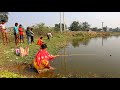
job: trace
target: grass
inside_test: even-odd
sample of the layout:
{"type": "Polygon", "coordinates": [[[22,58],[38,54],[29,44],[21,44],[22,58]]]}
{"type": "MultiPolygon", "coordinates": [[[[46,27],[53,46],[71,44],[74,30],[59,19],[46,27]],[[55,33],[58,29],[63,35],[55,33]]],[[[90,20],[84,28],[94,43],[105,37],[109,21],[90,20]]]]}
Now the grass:
{"type": "Polygon", "coordinates": [[[6,70],[2,71],[0,71],[0,78],[28,78],[25,76],[21,76],[23,75],[16,74],[12,72],[10,72],[6,70]]]}
{"type": "MultiPolygon", "coordinates": [[[[63,33],[54,33],[53,38],[50,39],[52,40],[48,40],[46,36],[43,36],[43,40],[47,43],[48,49],[48,50],[51,54],[56,55],[60,49],[66,46],[67,46],[68,42],[72,40],[74,40],[74,42],[76,42],[75,40],[81,40],[79,41],[83,40],[85,41],[89,39],[94,37],[103,36],[120,35],[120,33],[100,33],[98,32],[95,34],[90,33],[86,32],[65,32],[63,33]]],[[[12,36],[11,37],[11,41],[9,45],[8,47],[7,45],[7,47],[2,44],[2,41],[0,41],[1,42],[0,45],[0,64],[3,68],[6,65],[11,65],[17,63],[25,62],[29,64],[33,62],[32,61],[38,51],[40,47],[37,45],[36,44],[37,41],[40,36],[36,35],[35,39],[35,43],[34,43],[30,45],[29,44],[30,51],[28,56],[22,57],[16,56],[14,52],[15,46],[14,40],[12,36]]],[[[0,76],[9,78],[10,77],[22,77],[18,75],[13,73],[13,72],[6,71],[2,70],[4,71],[0,71],[0,76]]],[[[19,46],[21,46],[25,48],[27,45],[27,41],[25,37],[25,43],[19,44],[19,46]]],[[[77,76],[80,77],[86,76],[84,75],[82,76],[77,76]]],[[[96,75],[96,77],[100,77],[98,76],[96,75]]],[[[64,77],[63,75],[62,77],[64,77]]],[[[68,75],[67,77],[69,77],[68,75]]]]}

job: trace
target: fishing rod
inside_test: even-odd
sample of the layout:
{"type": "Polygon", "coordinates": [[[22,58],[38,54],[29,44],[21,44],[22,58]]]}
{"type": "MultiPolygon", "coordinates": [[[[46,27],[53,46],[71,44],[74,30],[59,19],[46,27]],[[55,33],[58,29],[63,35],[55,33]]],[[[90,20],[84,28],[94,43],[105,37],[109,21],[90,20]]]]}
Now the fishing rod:
{"type": "Polygon", "coordinates": [[[81,56],[79,55],[86,56],[92,56],[93,55],[93,56],[97,54],[69,54],[71,55],[55,55],[58,56],[81,56]]]}

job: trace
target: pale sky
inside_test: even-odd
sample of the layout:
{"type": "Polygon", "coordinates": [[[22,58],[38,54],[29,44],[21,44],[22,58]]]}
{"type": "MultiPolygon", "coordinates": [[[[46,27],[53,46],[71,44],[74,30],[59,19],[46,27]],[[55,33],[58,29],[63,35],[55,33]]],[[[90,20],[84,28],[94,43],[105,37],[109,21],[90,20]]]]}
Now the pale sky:
{"type": "MultiPolygon", "coordinates": [[[[102,26],[102,22],[104,22],[104,26],[109,26],[107,27],[113,28],[120,27],[120,12],[64,12],[65,19],[65,23],[66,23],[68,27],[73,21],[85,22],[86,20],[91,26],[92,27],[96,27],[101,28],[102,26]]],[[[54,26],[57,22],[57,25],[60,21],[60,12],[9,12],[9,19],[6,25],[7,27],[11,27],[11,26],[13,27],[15,22],[19,22],[18,23],[23,25],[26,29],[27,26],[30,26],[41,23],[42,22],[46,24],[44,25],[50,26],[54,26]]]]}

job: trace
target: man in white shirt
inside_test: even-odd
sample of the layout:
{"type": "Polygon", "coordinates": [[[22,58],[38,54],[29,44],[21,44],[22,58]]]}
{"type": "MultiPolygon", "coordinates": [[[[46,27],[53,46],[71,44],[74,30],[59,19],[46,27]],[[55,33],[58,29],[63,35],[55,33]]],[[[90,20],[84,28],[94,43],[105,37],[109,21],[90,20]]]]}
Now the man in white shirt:
{"type": "Polygon", "coordinates": [[[51,37],[52,37],[52,34],[50,33],[47,34],[51,37]]]}
{"type": "Polygon", "coordinates": [[[47,33],[47,36],[50,41],[50,37],[53,38],[52,34],[50,33],[51,32],[47,33]]]}

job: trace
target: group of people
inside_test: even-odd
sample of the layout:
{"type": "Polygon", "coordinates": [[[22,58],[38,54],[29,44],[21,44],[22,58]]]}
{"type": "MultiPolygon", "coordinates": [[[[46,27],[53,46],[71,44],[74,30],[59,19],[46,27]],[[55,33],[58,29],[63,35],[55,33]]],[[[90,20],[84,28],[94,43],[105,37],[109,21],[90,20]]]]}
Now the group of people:
{"type": "MultiPolygon", "coordinates": [[[[40,48],[35,57],[33,60],[33,63],[32,64],[36,70],[40,73],[42,70],[46,69],[50,70],[48,69],[53,69],[55,68],[51,67],[49,61],[53,59],[58,56],[60,55],[53,55],[49,54],[49,52],[47,50],[47,44],[43,41],[43,37],[40,37],[37,42],[36,44],[40,46],[40,48]]],[[[32,32],[33,28],[29,27],[28,26],[26,31],[25,32],[21,24],[18,25],[18,23],[15,23],[15,25],[13,29],[14,32],[15,44],[17,46],[19,42],[22,43],[24,43],[24,33],[26,32],[28,43],[28,44],[33,43],[34,43],[34,33],[32,32]],[[30,40],[31,38],[31,42],[30,40]]],[[[5,22],[6,24],[5,20],[2,20],[2,23],[0,25],[0,29],[2,36],[3,43],[6,44],[8,43],[8,37],[7,30],[5,26],[5,22]]],[[[15,51],[17,55],[22,56],[20,57],[27,56],[29,53],[29,47],[28,45],[25,49],[21,47],[16,49],[15,51]]],[[[51,33],[47,33],[47,36],[50,41],[50,37],[53,37],[51,33]]]]}
{"type": "MultiPolygon", "coordinates": [[[[19,42],[22,43],[24,43],[24,34],[26,33],[28,44],[33,43],[34,43],[34,37],[33,28],[31,27],[27,27],[27,30],[26,31],[24,30],[22,25],[20,23],[18,26],[18,23],[15,23],[15,25],[13,29],[14,32],[15,44],[17,46],[19,42]]],[[[2,35],[0,36],[2,36],[3,44],[6,45],[8,44],[10,40],[9,41],[8,32],[9,32],[8,29],[6,29],[5,23],[7,22],[4,20],[2,20],[0,26],[0,30],[2,35]]],[[[51,32],[50,32],[46,34],[48,39],[49,41],[51,37],[52,39],[53,37],[51,32]]]]}
{"type": "MultiPolygon", "coordinates": [[[[24,43],[24,36],[25,32],[22,25],[20,23],[18,27],[18,23],[15,23],[15,25],[13,29],[14,31],[15,45],[17,46],[19,42],[22,43],[24,43]]],[[[9,37],[9,31],[6,27],[5,25],[6,21],[5,20],[1,20],[0,28],[1,36],[3,37],[1,37],[3,41],[3,44],[6,45],[10,42],[8,41],[10,41],[8,35],[9,37]]],[[[28,44],[33,43],[34,43],[34,34],[32,30],[34,29],[30,27],[27,27],[26,33],[28,42],[28,44]],[[31,42],[30,40],[31,38],[31,42]]]]}
{"type": "MultiPolygon", "coordinates": [[[[15,23],[14,29],[15,43],[17,46],[20,40],[20,44],[22,41],[24,44],[24,33],[25,33],[21,24],[20,24],[18,28],[18,23],[15,23]]],[[[26,33],[28,42],[28,44],[30,44],[30,40],[31,38],[31,43],[35,42],[34,41],[34,37],[33,39],[34,34],[32,30],[34,29],[30,27],[27,27],[26,33]]]]}

